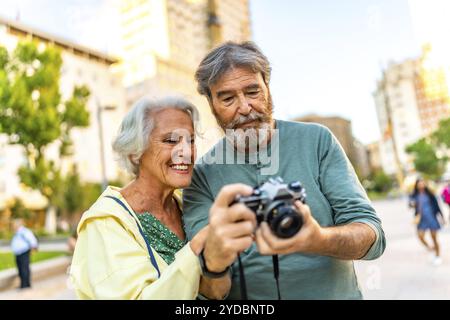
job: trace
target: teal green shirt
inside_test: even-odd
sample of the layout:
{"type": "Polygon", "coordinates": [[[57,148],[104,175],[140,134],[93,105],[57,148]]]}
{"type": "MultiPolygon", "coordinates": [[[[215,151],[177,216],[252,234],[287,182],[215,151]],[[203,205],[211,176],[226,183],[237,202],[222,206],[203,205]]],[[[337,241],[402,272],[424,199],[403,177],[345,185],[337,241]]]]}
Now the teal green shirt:
{"type": "MultiPolygon", "coordinates": [[[[328,129],[320,125],[276,120],[276,127],[278,131],[269,146],[269,157],[262,157],[263,152],[245,160],[243,164],[217,164],[217,159],[225,160],[234,158],[227,148],[223,148],[227,143],[224,138],[195,165],[191,186],[183,191],[184,218],[185,228],[188,238],[192,238],[200,229],[208,223],[208,212],[217,194],[224,185],[235,183],[244,183],[253,187],[264,182],[270,177],[281,176],[285,182],[300,181],[306,189],[307,195],[306,203],[310,206],[312,214],[319,224],[324,227],[359,222],[368,224],[377,234],[376,240],[363,259],[370,260],[381,256],[385,248],[385,238],[381,223],[340,144],[328,129]],[[279,154],[279,162],[274,161],[276,154],[279,154]]],[[[362,298],[354,268],[353,262],[324,256],[295,253],[279,256],[281,295],[283,299],[358,299],[362,298]]],[[[278,299],[271,256],[260,256],[255,243],[240,256],[244,265],[249,299],[278,299]]],[[[228,299],[240,299],[239,275],[237,261],[232,267],[232,285],[228,299]]]]}

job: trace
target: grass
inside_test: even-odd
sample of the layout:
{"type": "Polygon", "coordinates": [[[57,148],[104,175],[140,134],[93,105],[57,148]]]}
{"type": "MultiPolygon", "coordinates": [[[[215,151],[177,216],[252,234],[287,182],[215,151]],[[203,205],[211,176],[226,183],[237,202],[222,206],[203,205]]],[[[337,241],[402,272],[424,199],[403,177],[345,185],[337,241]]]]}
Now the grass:
{"type": "MultiPolygon", "coordinates": [[[[39,252],[32,253],[31,256],[31,263],[35,263],[41,261],[51,259],[53,258],[67,255],[67,253],[62,251],[53,251],[43,252],[37,251],[39,252]]],[[[10,252],[0,252],[0,271],[3,270],[11,268],[16,268],[15,259],[14,255],[10,252]]]]}
{"type": "Polygon", "coordinates": [[[368,196],[371,201],[382,200],[386,198],[388,194],[386,191],[385,193],[371,192],[369,190],[368,195],[368,196]]]}
{"type": "Polygon", "coordinates": [[[397,189],[393,189],[388,192],[380,192],[368,191],[367,193],[370,200],[374,201],[378,200],[382,200],[396,198],[403,196],[404,194],[401,190],[397,189]]]}

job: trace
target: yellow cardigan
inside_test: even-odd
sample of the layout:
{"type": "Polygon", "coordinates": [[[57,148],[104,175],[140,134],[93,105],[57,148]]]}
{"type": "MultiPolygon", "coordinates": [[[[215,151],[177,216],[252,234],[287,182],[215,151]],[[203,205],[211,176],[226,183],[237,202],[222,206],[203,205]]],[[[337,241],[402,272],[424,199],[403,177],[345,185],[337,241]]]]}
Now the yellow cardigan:
{"type": "Polygon", "coordinates": [[[152,265],[146,244],[138,229],[136,221],[130,214],[115,201],[104,196],[112,196],[121,200],[132,213],[133,211],[121,195],[118,188],[108,187],[90,209],[84,213],[77,229],[78,237],[70,271],[70,276],[77,295],[79,299],[195,299],[198,293],[201,271],[198,259],[191,249],[189,243],[176,253],[174,262],[168,266],[158,253],[152,249],[160,274],[159,278],[156,268],[152,265]]]}

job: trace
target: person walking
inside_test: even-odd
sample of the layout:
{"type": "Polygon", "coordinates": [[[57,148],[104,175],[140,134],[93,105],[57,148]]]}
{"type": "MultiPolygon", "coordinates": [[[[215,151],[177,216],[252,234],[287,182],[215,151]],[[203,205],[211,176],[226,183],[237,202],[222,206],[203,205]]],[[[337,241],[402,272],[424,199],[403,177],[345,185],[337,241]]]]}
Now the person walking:
{"type": "Polygon", "coordinates": [[[442,212],[439,206],[435,195],[431,192],[426,183],[423,179],[418,179],[415,184],[414,190],[410,198],[410,206],[415,208],[415,219],[417,226],[418,237],[422,244],[429,250],[434,252],[434,256],[432,262],[435,266],[442,264],[442,260],[440,256],[440,246],[437,237],[437,233],[445,222],[442,212]],[[427,231],[430,231],[431,237],[433,242],[433,246],[430,246],[428,242],[424,239],[427,231]]]}

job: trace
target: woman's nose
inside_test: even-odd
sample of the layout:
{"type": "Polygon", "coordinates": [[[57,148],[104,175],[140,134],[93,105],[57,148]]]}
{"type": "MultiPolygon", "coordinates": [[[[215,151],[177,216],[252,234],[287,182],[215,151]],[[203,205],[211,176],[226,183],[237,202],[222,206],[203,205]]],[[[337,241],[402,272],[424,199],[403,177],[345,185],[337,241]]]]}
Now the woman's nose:
{"type": "Polygon", "coordinates": [[[181,158],[183,163],[190,163],[192,156],[192,143],[186,139],[182,139],[182,140],[179,145],[179,148],[177,154],[177,155],[180,160],[181,158]]]}

